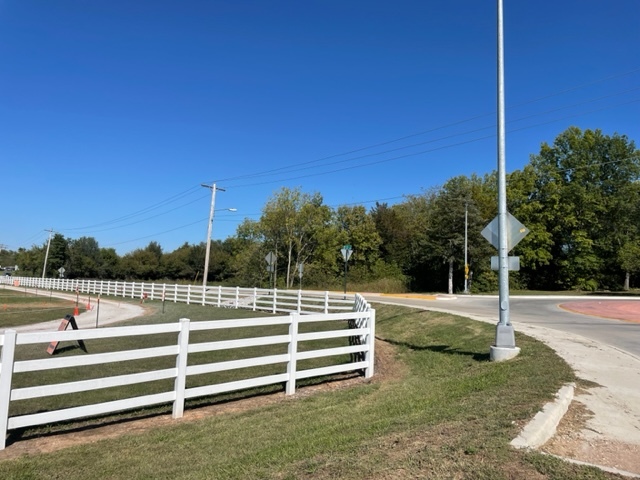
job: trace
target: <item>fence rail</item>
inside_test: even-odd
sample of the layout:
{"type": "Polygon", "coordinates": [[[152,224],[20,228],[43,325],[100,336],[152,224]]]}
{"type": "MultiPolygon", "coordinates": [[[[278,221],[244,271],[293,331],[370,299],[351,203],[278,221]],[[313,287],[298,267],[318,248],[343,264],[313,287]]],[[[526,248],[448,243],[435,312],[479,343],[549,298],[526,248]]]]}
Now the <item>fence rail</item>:
{"type": "Polygon", "coordinates": [[[273,313],[327,313],[352,311],[356,299],[354,294],[342,294],[330,292],[231,287],[194,285],[162,284],[143,282],[133,282],[53,278],[17,277],[1,276],[0,284],[47,290],[72,292],[82,294],[113,296],[134,299],[164,300],[175,303],[198,304],[220,307],[252,309],[254,311],[269,311],[273,313]]]}
{"type": "Polygon", "coordinates": [[[374,374],[374,350],[375,312],[361,295],[351,295],[349,308],[344,297],[326,293],[309,295],[305,292],[285,292],[269,290],[214,287],[206,289],[200,287],[138,283],[18,278],[13,277],[11,284],[17,279],[20,286],[139,298],[163,299],[179,302],[285,312],[289,315],[244,319],[201,321],[192,321],[184,318],[174,323],[79,330],[19,333],[14,330],[7,330],[0,334],[0,450],[5,448],[7,431],[15,429],[101,415],[171,402],[173,418],[183,416],[186,399],[263,386],[284,383],[287,396],[295,393],[296,380],[361,370],[367,378],[374,374]],[[154,336],[163,334],[175,334],[175,343],[152,347],[26,360],[16,359],[16,350],[24,345],[45,344],[54,341],[102,340],[135,336],[154,336]],[[26,413],[10,416],[10,404],[17,401],[43,398],[55,395],[76,395],[96,390],[135,385],[159,380],[172,381],[173,387],[159,392],[54,410],[26,413]],[[161,368],[65,382],[40,384],[16,387],[14,377],[24,373],[102,365],[101,371],[118,371],[117,363],[138,359],[176,359],[169,368],[161,368]],[[238,380],[189,385],[189,380],[198,376],[247,368],[279,365],[279,371],[238,380]],[[247,347],[261,347],[277,346],[279,353],[264,351],[260,355],[197,363],[194,356],[208,352],[231,351],[236,352],[247,347]],[[215,333],[250,327],[274,327],[284,329],[281,333],[260,335],[249,338],[216,339],[215,333]],[[299,362],[348,355],[349,361],[300,369],[299,362]],[[329,339],[345,340],[339,345],[317,343],[329,339]],[[208,332],[207,341],[195,341],[193,337],[203,338],[203,332],[208,332]],[[335,322],[326,331],[327,322],[335,322]]]}

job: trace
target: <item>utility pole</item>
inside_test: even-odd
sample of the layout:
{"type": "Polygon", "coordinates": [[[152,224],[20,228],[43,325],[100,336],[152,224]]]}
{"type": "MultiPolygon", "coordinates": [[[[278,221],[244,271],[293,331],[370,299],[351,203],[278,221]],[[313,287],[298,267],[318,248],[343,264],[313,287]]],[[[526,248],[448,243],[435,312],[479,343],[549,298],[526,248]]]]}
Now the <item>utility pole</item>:
{"type": "Polygon", "coordinates": [[[468,248],[468,202],[465,202],[465,221],[464,244],[464,293],[467,294],[469,293],[468,284],[469,273],[468,260],[468,252],[467,254],[468,248]]]}
{"type": "Polygon", "coordinates": [[[216,191],[218,190],[216,185],[215,183],[211,184],[213,185],[201,184],[201,186],[206,188],[210,188],[212,193],[211,197],[207,236],[206,249],[204,269],[203,278],[203,288],[206,288],[208,275],[210,255],[210,249],[212,229],[212,225],[214,213],[216,191]]]}
{"type": "Polygon", "coordinates": [[[48,230],[44,230],[49,232],[49,236],[47,246],[44,263],[43,268],[42,279],[46,278],[45,277],[47,263],[49,252],[50,246],[53,230],[54,229],[50,229],[48,230]]]}
{"type": "MultiPolygon", "coordinates": [[[[212,230],[212,226],[214,215],[215,201],[216,191],[225,191],[223,188],[217,187],[215,183],[211,184],[213,185],[201,184],[202,187],[210,188],[212,193],[210,207],[210,211],[208,227],[206,249],[205,261],[203,279],[203,288],[206,288],[208,276],[210,255],[210,251],[212,230]]],[[[231,211],[235,211],[235,209],[228,209],[231,211]]]]}

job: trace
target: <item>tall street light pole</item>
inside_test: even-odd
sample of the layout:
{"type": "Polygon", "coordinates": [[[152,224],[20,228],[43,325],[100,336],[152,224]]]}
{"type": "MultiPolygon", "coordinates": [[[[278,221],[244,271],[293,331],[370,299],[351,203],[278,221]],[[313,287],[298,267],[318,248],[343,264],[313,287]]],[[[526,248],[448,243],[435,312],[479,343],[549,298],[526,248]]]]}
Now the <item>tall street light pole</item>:
{"type": "Polygon", "coordinates": [[[498,110],[498,146],[498,252],[499,292],[499,321],[496,328],[495,346],[491,347],[490,356],[493,360],[508,359],[518,354],[519,350],[515,345],[515,336],[513,327],[510,321],[509,292],[508,239],[508,226],[506,190],[505,127],[505,103],[504,70],[503,5],[503,0],[497,0],[497,60],[498,65],[497,76],[498,110]]]}

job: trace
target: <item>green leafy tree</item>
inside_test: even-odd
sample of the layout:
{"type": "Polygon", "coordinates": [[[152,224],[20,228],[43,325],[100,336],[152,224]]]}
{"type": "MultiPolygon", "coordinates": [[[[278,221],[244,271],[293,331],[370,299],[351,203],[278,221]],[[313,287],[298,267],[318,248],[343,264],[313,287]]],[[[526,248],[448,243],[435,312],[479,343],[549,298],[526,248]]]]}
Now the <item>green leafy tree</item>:
{"type": "Polygon", "coordinates": [[[615,286],[612,281],[613,277],[622,278],[612,269],[619,268],[618,251],[627,242],[628,222],[615,213],[620,204],[620,194],[633,182],[637,181],[640,170],[640,157],[633,143],[627,137],[616,134],[608,137],[599,130],[581,130],[575,127],[571,127],[556,138],[553,145],[543,143],[539,154],[531,157],[531,173],[535,178],[531,185],[520,192],[538,210],[536,215],[537,225],[530,219],[540,234],[538,246],[542,248],[536,254],[536,276],[531,276],[536,287],[592,290],[602,286],[610,288],[615,286]],[[544,238],[542,231],[543,226],[550,238],[544,238]]]}
{"type": "Polygon", "coordinates": [[[61,234],[56,232],[51,239],[49,250],[49,254],[47,262],[47,272],[49,272],[49,276],[59,276],[58,270],[62,267],[66,270],[69,270],[70,264],[70,241],[61,234]]]}
{"type": "Polygon", "coordinates": [[[340,251],[341,247],[347,244],[351,245],[353,252],[349,261],[352,278],[357,281],[364,281],[372,278],[375,266],[380,258],[380,245],[382,241],[376,227],[373,217],[369,215],[364,206],[339,206],[334,215],[334,223],[336,232],[332,244],[334,252],[334,257],[337,261],[336,266],[344,264],[340,251]]]}
{"type": "Polygon", "coordinates": [[[69,261],[66,275],[71,278],[95,278],[99,276],[99,272],[102,259],[99,244],[93,237],[83,237],[69,242],[69,261]]]}

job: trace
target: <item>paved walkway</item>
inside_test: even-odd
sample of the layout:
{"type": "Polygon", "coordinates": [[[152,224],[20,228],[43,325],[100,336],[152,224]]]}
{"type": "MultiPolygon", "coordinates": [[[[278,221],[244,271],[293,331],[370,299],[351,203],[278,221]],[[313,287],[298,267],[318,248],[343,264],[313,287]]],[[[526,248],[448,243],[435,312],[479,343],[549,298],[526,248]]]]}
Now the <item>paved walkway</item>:
{"type": "MultiPolygon", "coordinates": [[[[96,328],[96,323],[101,326],[118,322],[144,315],[144,309],[142,306],[126,302],[121,302],[117,300],[109,300],[101,299],[98,310],[97,299],[94,298],[90,309],[82,313],[75,317],[78,327],[81,329],[96,328]]],[[[43,322],[31,325],[24,325],[10,328],[19,332],[29,332],[57,330],[61,322],[61,318],[51,321],[43,322]]],[[[67,294],[59,292],[52,292],[53,296],[70,300],[76,302],[76,294],[67,294]]],[[[5,287],[22,291],[23,288],[5,287]]]]}

